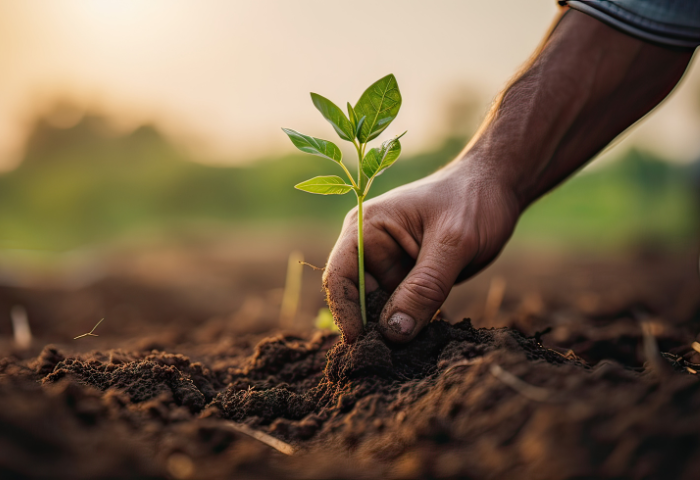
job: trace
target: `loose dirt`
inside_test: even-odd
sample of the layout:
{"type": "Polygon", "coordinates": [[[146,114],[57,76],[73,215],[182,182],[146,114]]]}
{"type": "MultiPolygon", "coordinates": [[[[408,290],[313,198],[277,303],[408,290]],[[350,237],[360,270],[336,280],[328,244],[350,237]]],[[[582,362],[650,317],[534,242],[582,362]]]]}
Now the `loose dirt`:
{"type": "MultiPolygon", "coordinates": [[[[0,362],[0,478],[175,478],[179,479],[260,478],[700,478],[700,355],[691,346],[700,327],[700,295],[696,296],[689,316],[671,324],[637,300],[612,314],[586,315],[574,326],[565,318],[541,316],[533,325],[549,323],[551,334],[515,328],[475,328],[469,319],[453,322],[441,318],[431,323],[411,344],[396,345],[385,342],[376,327],[376,308],[364,335],[353,345],[342,344],[334,333],[306,331],[230,335],[202,324],[194,342],[179,333],[117,348],[81,352],[67,346],[47,345],[37,355],[7,354],[0,362]],[[287,443],[296,451],[290,457],[240,432],[230,423],[241,424],[287,443]]],[[[513,313],[509,324],[517,327],[523,316],[513,313]]]]}

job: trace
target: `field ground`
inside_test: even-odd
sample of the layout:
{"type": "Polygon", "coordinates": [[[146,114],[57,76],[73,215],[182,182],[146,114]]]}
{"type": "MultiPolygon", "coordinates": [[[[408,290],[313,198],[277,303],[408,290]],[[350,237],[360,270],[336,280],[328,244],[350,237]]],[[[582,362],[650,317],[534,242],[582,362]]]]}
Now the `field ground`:
{"type": "Polygon", "coordinates": [[[333,239],[308,231],[295,235],[261,231],[256,236],[234,234],[213,241],[204,237],[179,244],[113,248],[108,251],[84,251],[46,261],[21,252],[1,258],[0,268],[0,477],[5,478],[404,478],[660,478],[697,478],[700,473],[700,354],[691,347],[700,332],[700,284],[697,249],[662,252],[644,248],[621,255],[579,255],[514,247],[476,279],[454,289],[439,319],[409,346],[386,345],[371,323],[366,336],[352,347],[342,344],[334,333],[314,330],[314,318],[323,305],[319,272],[305,269],[299,313],[291,325],[278,324],[288,253],[301,248],[308,262],[321,266],[333,239]],[[26,310],[33,336],[30,346],[21,349],[15,342],[8,312],[26,310]],[[261,432],[296,450],[289,457],[235,429],[230,422],[261,432]],[[71,338],[89,331],[102,316],[95,337],[71,338]]]}

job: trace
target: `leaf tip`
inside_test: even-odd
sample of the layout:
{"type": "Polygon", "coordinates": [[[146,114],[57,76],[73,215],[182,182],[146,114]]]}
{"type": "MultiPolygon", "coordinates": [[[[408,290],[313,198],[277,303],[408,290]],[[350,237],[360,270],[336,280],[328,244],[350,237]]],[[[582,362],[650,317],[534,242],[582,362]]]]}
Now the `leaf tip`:
{"type": "Polygon", "coordinates": [[[390,73],[381,79],[379,80],[381,81],[386,79],[387,80],[392,80],[396,83],[398,84],[398,83],[394,74],[392,73],[390,73]]]}

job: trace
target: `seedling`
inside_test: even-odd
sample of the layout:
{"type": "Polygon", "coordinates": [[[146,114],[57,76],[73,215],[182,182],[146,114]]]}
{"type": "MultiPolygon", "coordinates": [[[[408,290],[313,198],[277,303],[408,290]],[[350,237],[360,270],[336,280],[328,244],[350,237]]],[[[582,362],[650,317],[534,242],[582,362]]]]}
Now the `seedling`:
{"type": "Polygon", "coordinates": [[[406,132],[384,142],[379,146],[366,151],[367,144],[381,134],[396,117],[401,106],[402,99],[395,76],[391,73],[371,85],[362,95],[354,107],[348,101],[347,106],[348,116],[335,104],[321,95],[311,92],[311,98],[315,106],[333,127],[341,139],[352,143],[356,150],[358,158],[357,178],[355,180],[343,162],[341,151],[333,142],[305,135],[292,129],[282,128],[295,146],[303,152],[325,158],[338,164],[343,170],[349,182],[337,175],[319,176],[297,184],[295,188],[309,193],[325,195],[341,195],[352,191],[356,194],[358,209],[358,254],[359,292],[362,320],[366,326],[367,319],[365,293],[363,225],[363,201],[367,196],[374,180],[397,160],[401,152],[401,145],[399,140],[406,132]]]}

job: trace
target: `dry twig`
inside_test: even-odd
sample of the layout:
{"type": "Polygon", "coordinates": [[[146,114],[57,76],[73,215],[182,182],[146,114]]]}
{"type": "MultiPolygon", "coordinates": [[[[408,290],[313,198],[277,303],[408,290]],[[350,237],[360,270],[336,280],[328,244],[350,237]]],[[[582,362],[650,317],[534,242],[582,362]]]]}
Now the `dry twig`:
{"type": "Polygon", "coordinates": [[[496,276],[491,281],[484,309],[484,313],[483,315],[484,319],[489,321],[495,319],[499,312],[503,300],[506,287],[506,280],[502,277],[496,276]]]}
{"type": "Polygon", "coordinates": [[[459,367],[471,366],[479,364],[483,362],[483,357],[474,357],[476,358],[462,360],[454,363],[450,365],[443,373],[444,375],[459,367]]]}
{"type": "Polygon", "coordinates": [[[282,441],[266,433],[253,429],[249,426],[231,421],[224,421],[223,425],[231,429],[249,436],[269,446],[286,455],[292,455],[297,451],[293,446],[282,441]]]}
{"type": "Polygon", "coordinates": [[[534,386],[520,379],[520,378],[505,370],[498,365],[492,365],[490,368],[490,373],[505,384],[510,387],[523,396],[531,400],[541,402],[551,401],[551,391],[545,388],[534,386]]]}
{"type": "Polygon", "coordinates": [[[94,336],[96,337],[100,335],[98,335],[93,333],[97,327],[101,324],[104,319],[103,317],[93,328],[90,332],[80,335],[74,338],[74,340],[77,339],[88,336],[94,336]]]}
{"type": "Polygon", "coordinates": [[[18,305],[13,307],[10,313],[13,329],[14,340],[16,345],[22,349],[30,348],[32,341],[32,334],[28,319],[28,315],[26,310],[22,305],[18,305]]]}
{"type": "MultiPolygon", "coordinates": [[[[495,363],[489,370],[492,375],[514,390],[530,400],[541,402],[552,401],[552,392],[545,388],[535,386],[527,383],[504,369],[495,363]]],[[[442,374],[446,374],[459,367],[471,366],[483,363],[484,357],[475,357],[475,358],[463,360],[452,364],[442,374]]]]}
{"type": "Polygon", "coordinates": [[[700,343],[699,343],[696,341],[694,341],[691,346],[696,352],[700,353],[700,343]]]}
{"type": "Polygon", "coordinates": [[[316,271],[324,271],[325,269],[325,267],[318,267],[305,261],[300,261],[299,263],[302,265],[307,266],[311,268],[316,271]]]}
{"type": "Polygon", "coordinates": [[[643,351],[651,370],[661,379],[665,378],[672,373],[671,367],[662,356],[658,348],[657,342],[653,332],[654,325],[650,319],[649,315],[642,311],[637,309],[633,314],[639,322],[642,330],[643,338],[643,351]]]}
{"type": "Polygon", "coordinates": [[[289,254],[287,273],[282,302],[280,308],[279,323],[282,328],[292,328],[294,325],[294,320],[296,316],[301,297],[303,274],[303,254],[299,251],[294,251],[289,254]]]}

